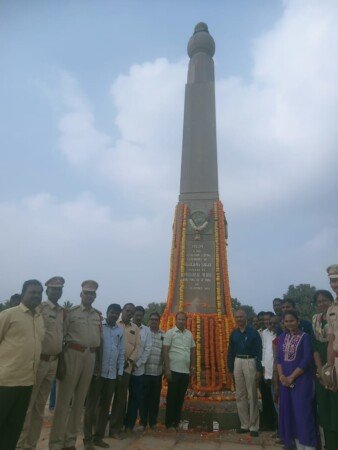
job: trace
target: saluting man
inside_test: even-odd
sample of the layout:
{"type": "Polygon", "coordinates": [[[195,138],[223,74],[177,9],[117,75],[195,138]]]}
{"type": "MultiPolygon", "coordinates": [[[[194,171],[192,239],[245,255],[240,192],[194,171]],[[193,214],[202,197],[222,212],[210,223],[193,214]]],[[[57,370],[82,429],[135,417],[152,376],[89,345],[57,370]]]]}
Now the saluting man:
{"type": "Polygon", "coordinates": [[[35,449],[40,436],[42,427],[45,407],[50,391],[52,382],[55,377],[57,368],[58,356],[62,352],[63,332],[63,308],[58,305],[58,301],[61,297],[63,288],[65,281],[63,277],[59,276],[55,276],[45,283],[48,300],[41,304],[39,311],[44,321],[45,331],[45,336],[42,345],[42,352],[40,356],[40,361],[37,372],[36,383],[33,388],[31,397],[19,443],[19,447],[26,449],[35,449]]]}
{"type": "Polygon", "coordinates": [[[81,304],[68,311],[64,323],[64,340],[65,344],[64,351],[65,373],[63,379],[59,382],[56,406],[53,424],[50,435],[49,448],[53,450],[74,450],[77,436],[80,426],[85,400],[94,370],[96,353],[100,346],[101,326],[101,312],[91,307],[97,295],[98,282],[91,280],[82,282],[81,304]]]}

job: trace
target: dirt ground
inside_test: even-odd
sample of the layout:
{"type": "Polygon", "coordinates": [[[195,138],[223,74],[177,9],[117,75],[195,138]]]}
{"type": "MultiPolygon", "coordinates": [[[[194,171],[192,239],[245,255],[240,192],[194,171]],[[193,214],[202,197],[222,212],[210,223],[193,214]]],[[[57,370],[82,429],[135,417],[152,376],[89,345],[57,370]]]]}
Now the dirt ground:
{"type": "MultiPolygon", "coordinates": [[[[159,426],[158,432],[146,431],[143,433],[133,433],[125,436],[125,439],[120,441],[105,437],[105,441],[110,444],[112,449],[121,450],[165,450],[169,449],[180,450],[200,449],[205,450],[242,450],[246,449],[250,446],[249,450],[263,449],[268,450],[280,450],[282,447],[276,444],[274,439],[271,436],[272,432],[262,432],[258,438],[252,438],[248,435],[237,435],[234,430],[224,431],[213,433],[198,432],[193,430],[174,432],[167,431],[164,426],[159,426]]],[[[38,450],[48,450],[48,439],[52,421],[52,414],[46,409],[47,414],[40,440],[38,446],[38,450]]],[[[82,436],[79,436],[77,443],[77,449],[83,450],[82,436]]]]}

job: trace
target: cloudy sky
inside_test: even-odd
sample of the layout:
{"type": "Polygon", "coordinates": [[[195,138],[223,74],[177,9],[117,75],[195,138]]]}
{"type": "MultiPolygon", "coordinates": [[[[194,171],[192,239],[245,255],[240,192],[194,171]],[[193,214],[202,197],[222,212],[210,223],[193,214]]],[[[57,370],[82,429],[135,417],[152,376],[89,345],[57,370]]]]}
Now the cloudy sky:
{"type": "Polygon", "coordinates": [[[97,306],[103,310],[112,301],[132,301],[144,305],[151,301],[165,301],[167,291],[172,218],[178,197],[185,82],[188,62],[186,45],[196,23],[205,20],[216,42],[216,95],[220,193],[229,223],[228,254],[232,295],[260,309],[269,309],[272,298],[283,295],[289,284],[311,283],[318,288],[328,288],[325,267],[338,261],[338,150],[338,27],[338,4],[336,0],[272,1],[235,0],[206,2],[201,0],[87,1],[27,1],[7,0],[0,3],[0,144],[2,173],[0,179],[0,300],[20,290],[23,280],[34,277],[43,281],[58,273],[66,278],[64,298],[76,303],[79,299],[81,280],[92,278],[99,282],[97,306]]]}

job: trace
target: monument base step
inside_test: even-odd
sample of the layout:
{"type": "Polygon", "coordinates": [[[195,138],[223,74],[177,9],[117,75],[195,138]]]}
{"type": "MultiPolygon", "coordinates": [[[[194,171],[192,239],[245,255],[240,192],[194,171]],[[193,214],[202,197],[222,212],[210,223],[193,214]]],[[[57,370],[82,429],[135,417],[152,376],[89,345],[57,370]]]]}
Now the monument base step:
{"type": "MultiPolygon", "coordinates": [[[[182,412],[182,423],[184,428],[209,432],[214,430],[218,427],[219,431],[240,428],[240,424],[237,412],[236,402],[232,401],[205,401],[198,399],[188,399],[190,400],[185,402],[182,412]]],[[[159,419],[160,423],[164,423],[165,417],[165,404],[161,402],[159,414],[159,419]]]]}

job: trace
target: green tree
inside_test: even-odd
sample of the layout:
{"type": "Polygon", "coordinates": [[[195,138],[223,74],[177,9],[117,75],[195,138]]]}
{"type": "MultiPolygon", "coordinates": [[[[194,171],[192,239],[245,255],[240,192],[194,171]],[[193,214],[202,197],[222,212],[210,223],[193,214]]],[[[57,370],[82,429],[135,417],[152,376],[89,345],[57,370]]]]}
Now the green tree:
{"type": "Polygon", "coordinates": [[[0,312],[4,310],[9,308],[10,306],[9,300],[5,300],[5,301],[0,302],[0,312]]]}
{"type": "Polygon", "coordinates": [[[316,309],[313,298],[316,291],[316,287],[312,286],[309,284],[301,284],[297,286],[291,285],[289,286],[287,292],[283,296],[284,299],[288,298],[292,298],[296,303],[296,307],[299,313],[301,318],[306,319],[312,321],[312,316],[316,313],[316,309]]]}
{"type": "Polygon", "coordinates": [[[150,302],[145,308],[144,324],[148,325],[149,317],[151,313],[156,311],[157,312],[161,315],[160,316],[163,314],[166,304],[165,302],[158,302],[160,303],[154,302],[150,302]]]}
{"type": "Polygon", "coordinates": [[[63,309],[64,308],[68,310],[72,308],[73,307],[73,303],[72,303],[69,301],[64,301],[63,305],[63,309]]]}
{"type": "Polygon", "coordinates": [[[250,305],[241,304],[241,302],[236,298],[231,298],[232,309],[234,313],[236,311],[239,309],[241,309],[245,311],[249,320],[255,315],[255,311],[253,307],[250,305]]]}

